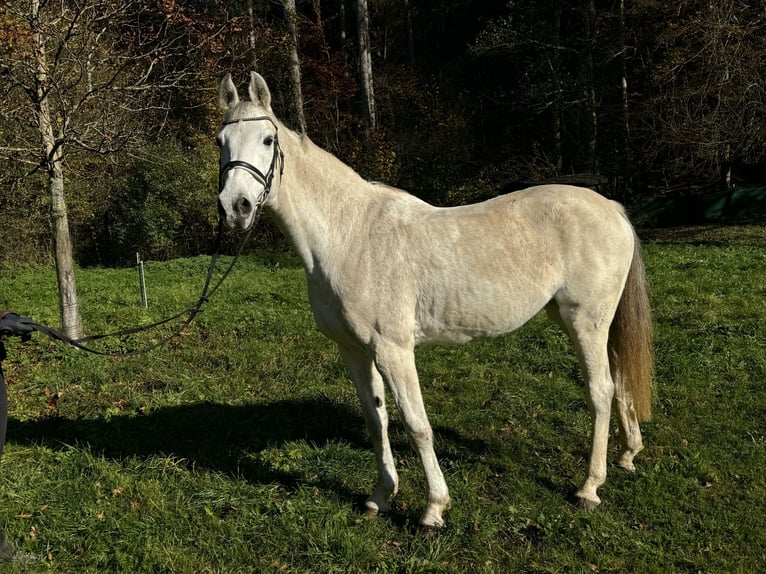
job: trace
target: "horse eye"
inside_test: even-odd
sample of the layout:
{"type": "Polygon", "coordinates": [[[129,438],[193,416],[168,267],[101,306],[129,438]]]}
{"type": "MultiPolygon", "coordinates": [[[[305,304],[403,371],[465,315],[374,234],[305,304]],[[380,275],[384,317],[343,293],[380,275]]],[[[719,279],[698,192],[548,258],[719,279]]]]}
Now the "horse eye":
{"type": "Polygon", "coordinates": [[[264,145],[269,146],[270,146],[273,144],[274,140],[275,139],[271,136],[267,136],[264,140],[264,145]]]}

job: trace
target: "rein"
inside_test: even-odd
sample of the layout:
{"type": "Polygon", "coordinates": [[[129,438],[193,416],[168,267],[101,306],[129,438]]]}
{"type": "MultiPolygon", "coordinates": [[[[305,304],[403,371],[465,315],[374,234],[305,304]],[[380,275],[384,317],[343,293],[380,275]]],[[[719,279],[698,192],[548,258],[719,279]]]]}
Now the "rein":
{"type": "MultiPolygon", "coordinates": [[[[279,144],[277,133],[274,135],[274,151],[270,165],[265,174],[252,164],[242,160],[233,160],[220,167],[218,193],[222,191],[225,174],[234,169],[243,169],[252,175],[265,189],[252,222],[248,227],[231,263],[217,282],[211,287],[212,280],[222,240],[224,223],[223,217],[219,218],[216,242],[200,297],[194,303],[175,315],[147,325],[126,329],[111,333],[93,335],[74,340],[57,329],[37,323],[30,319],[23,318],[24,328],[44,333],[51,338],[96,355],[116,357],[125,357],[145,354],[168,343],[179,335],[201,311],[202,307],[219,288],[232,270],[240,257],[262,212],[262,207],[269,195],[278,163],[281,178],[284,168],[284,154],[279,144]],[[86,343],[107,338],[122,337],[147,331],[178,319],[186,316],[174,333],[157,342],[142,348],[122,352],[102,351],[91,347],[86,343]]],[[[222,122],[224,126],[240,122],[257,121],[270,121],[278,131],[276,123],[269,116],[258,116],[222,122]]]]}

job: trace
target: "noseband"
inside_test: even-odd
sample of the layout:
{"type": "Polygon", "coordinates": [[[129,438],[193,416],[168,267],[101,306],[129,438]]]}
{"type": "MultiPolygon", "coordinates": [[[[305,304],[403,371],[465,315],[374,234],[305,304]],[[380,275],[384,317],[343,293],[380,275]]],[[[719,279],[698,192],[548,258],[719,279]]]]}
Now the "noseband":
{"type": "Polygon", "coordinates": [[[219,186],[218,193],[220,194],[223,189],[225,175],[230,171],[234,169],[242,169],[246,171],[256,179],[264,188],[264,194],[259,206],[265,202],[270,192],[275,172],[277,162],[279,162],[280,171],[280,178],[284,168],[284,154],[279,144],[278,133],[278,128],[274,121],[268,116],[260,116],[256,117],[249,117],[223,122],[222,127],[228,125],[242,122],[255,121],[270,121],[276,130],[274,137],[274,151],[270,165],[266,173],[261,172],[257,167],[246,161],[240,160],[232,160],[220,167],[219,176],[219,186]]]}

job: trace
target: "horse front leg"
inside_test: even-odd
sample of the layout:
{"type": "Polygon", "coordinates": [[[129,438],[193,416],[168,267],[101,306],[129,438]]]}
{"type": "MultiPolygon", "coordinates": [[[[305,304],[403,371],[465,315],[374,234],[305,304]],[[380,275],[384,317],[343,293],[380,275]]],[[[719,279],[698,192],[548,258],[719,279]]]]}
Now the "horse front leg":
{"type": "Polygon", "coordinates": [[[438,528],[444,525],[443,512],[450,507],[451,501],[446,484],[433,447],[433,433],[425,410],[415,364],[414,347],[404,348],[394,344],[381,343],[375,347],[375,362],[380,372],[390,387],[395,401],[401,413],[406,430],[418,454],[424,469],[429,491],[428,504],[420,520],[422,526],[438,528]]]}
{"type": "Polygon", "coordinates": [[[388,418],[385,402],[385,390],[383,381],[370,356],[360,350],[339,346],[341,354],[355,384],[360,401],[367,429],[375,452],[377,464],[377,480],[375,488],[365,503],[366,513],[373,515],[390,511],[389,499],[398,491],[398,478],[388,436],[388,418]]]}

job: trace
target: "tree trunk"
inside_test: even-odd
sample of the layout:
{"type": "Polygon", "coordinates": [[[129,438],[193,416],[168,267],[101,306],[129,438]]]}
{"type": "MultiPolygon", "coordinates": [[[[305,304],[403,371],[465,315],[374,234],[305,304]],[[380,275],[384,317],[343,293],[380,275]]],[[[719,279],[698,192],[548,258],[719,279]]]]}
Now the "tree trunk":
{"type": "Polygon", "coordinates": [[[415,55],[414,36],[411,0],[405,0],[406,20],[407,36],[408,56],[410,67],[413,71],[415,68],[415,55]]]}
{"type": "Polygon", "coordinates": [[[258,71],[258,65],[256,47],[254,0],[247,0],[248,26],[249,26],[248,35],[248,45],[251,52],[251,69],[254,71],[258,71]]]}
{"type": "Polygon", "coordinates": [[[304,112],[301,83],[301,73],[300,62],[298,52],[298,36],[297,13],[295,0],[283,0],[283,4],[286,12],[288,29],[290,37],[289,63],[290,75],[292,85],[293,101],[295,109],[295,115],[298,126],[298,131],[304,135],[306,132],[306,124],[304,112]]]}
{"type": "Polygon", "coordinates": [[[593,54],[596,37],[595,25],[596,21],[596,13],[595,0],[585,0],[585,42],[586,40],[584,91],[586,106],[586,112],[590,124],[587,130],[586,155],[586,168],[595,173],[599,173],[597,150],[598,124],[593,54]]]}
{"type": "Polygon", "coordinates": [[[48,187],[51,198],[54,239],[54,246],[60,303],[60,312],[62,329],[67,336],[76,340],[82,336],[82,327],[74,271],[73,252],[68,222],[67,208],[64,195],[64,184],[63,173],[61,169],[61,153],[59,148],[54,150],[48,168],[48,187]]]}
{"type": "Polygon", "coordinates": [[[357,17],[359,44],[360,70],[362,89],[362,93],[364,112],[368,127],[375,130],[376,124],[375,100],[374,98],[372,64],[371,59],[369,32],[369,16],[367,0],[357,0],[357,17]]]}
{"type": "Polygon", "coordinates": [[[561,70],[561,30],[562,8],[560,0],[556,0],[554,4],[554,47],[552,56],[553,60],[551,64],[555,91],[552,109],[553,160],[556,171],[556,175],[561,175],[563,168],[562,123],[562,93],[563,93],[560,74],[561,70]]]}
{"type": "Polygon", "coordinates": [[[64,180],[62,168],[62,142],[55,137],[48,99],[49,79],[46,61],[45,41],[39,16],[40,4],[39,0],[31,0],[30,9],[30,16],[35,54],[35,101],[45,165],[48,177],[48,191],[50,195],[55,258],[58,282],[61,326],[65,334],[75,340],[82,336],[82,324],[80,316],[74,272],[74,267],[71,238],[69,231],[67,208],[64,193],[64,180]]]}
{"type": "Polygon", "coordinates": [[[345,48],[346,36],[347,38],[346,25],[346,13],[345,0],[340,0],[339,9],[339,16],[340,34],[341,46],[345,48]]]}
{"type": "Polygon", "coordinates": [[[620,0],[620,19],[619,23],[620,29],[621,70],[622,74],[621,90],[622,100],[622,125],[623,147],[623,162],[625,185],[625,191],[628,195],[632,190],[632,156],[630,146],[630,131],[628,90],[627,67],[627,44],[625,34],[626,29],[625,16],[625,0],[620,0]]]}

